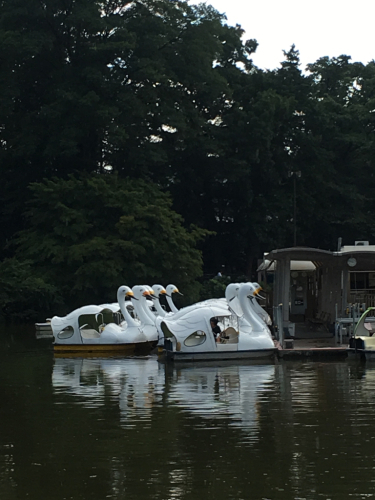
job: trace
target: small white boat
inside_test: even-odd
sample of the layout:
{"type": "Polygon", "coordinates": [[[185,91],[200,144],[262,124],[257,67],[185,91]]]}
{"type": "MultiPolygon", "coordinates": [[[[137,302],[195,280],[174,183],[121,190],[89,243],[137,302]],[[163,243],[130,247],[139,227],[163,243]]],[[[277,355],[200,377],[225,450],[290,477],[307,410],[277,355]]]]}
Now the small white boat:
{"type": "Polygon", "coordinates": [[[255,359],[275,356],[276,348],[267,326],[253,309],[251,303],[257,291],[253,284],[245,283],[240,286],[238,297],[244,317],[240,316],[227,306],[226,308],[220,303],[210,303],[194,309],[189,309],[181,318],[179,315],[165,316],[160,324],[165,339],[163,353],[167,360],[179,361],[255,359]],[[212,318],[217,319],[221,330],[219,338],[214,334],[210,323],[212,318]]]}
{"type": "Polygon", "coordinates": [[[36,338],[38,339],[53,338],[53,336],[50,319],[43,323],[35,323],[36,334],[36,338]]]}
{"type": "Polygon", "coordinates": [[[365,360],[375,360],[375,307],[369,307],[362,315],[355,327],[353,336],[349,340],[349,345],[347,349],[348,355],[350,357],[358,357],[365,360]]]}

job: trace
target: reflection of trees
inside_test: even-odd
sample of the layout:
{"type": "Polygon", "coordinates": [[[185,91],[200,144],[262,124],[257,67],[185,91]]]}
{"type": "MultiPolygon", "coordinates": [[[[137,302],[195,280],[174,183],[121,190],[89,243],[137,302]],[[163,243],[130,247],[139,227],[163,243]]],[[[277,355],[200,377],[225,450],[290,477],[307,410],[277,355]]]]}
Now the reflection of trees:
{"type": "Polygon", "coordinates": [[[221,500],[233,498],[314,499],[321,497],[347,499],[350,492],[371,493],[373,445],[371,421],[375,404],[375,369],[342,363],[281,363],[275,366],[235,366],[207,367],[200,365],[167,370],[154,359],[52,360],[49,351],[42,354],[20,352],[0,358],[1,394],[0,420],[0,490],[2,499],[29,498],[99,498],[134,499],[145,498],[189,500],[211,498],[221,500]]]}
{"type": "MultiPolygon", "coordinates": [[[[358,376],[351,377],[351,370],[347,363],[283,363],[277,366],[275,391],[261,407],[261,433],[259,442],[262,443],[262,452],[274,456],[270,473],[276,486],[283,489],[285,497],[313,495],[339,496],[335,498],[347,498],[348,486],[363,481],[370,485],[372,473],[366,462],[365,457],[372,453],[372,443],[363,437],[363,431],[370,426],[370,419],[363,421],[364,413],[372,413],[368,406],[369,400],[363,399],[363,395],[366,384],[365,379],[360,383],[362,395],[358,391],[358,376]],[[358,467],[366,470],[358,476],[353,475],[353,469],[358,467]],[[354,417],[357,411],[360,421],[360,428],[354,417]]],[[[373,405],[375,401],[375,393],[372,389],[370,398],[373,405]]],[[[372,382],[368,385],[373,389],[372,382]]]]}

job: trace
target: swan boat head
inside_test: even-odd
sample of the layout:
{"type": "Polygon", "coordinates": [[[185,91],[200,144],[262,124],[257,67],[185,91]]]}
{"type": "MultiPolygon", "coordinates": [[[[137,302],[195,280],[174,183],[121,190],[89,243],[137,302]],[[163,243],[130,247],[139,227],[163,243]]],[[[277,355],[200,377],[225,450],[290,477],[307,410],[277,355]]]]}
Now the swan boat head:
{"type": "Polygon", "coordinates": [[[172,284],[169,284],[166,288],[166,296],[168,304],[172,312],[176,313],[177,311],[178,313],[178,309],[173,302],[172,295],[173,293],[177,293],[181,295],[183,294],[181,294],[176,286],[172,284]]]}
{"type": "Polygon", "coordinates": [[[155,297],[160,298],[160,295],[166,295],[167,293],[165,287],[159,284],[154,284],[152,287],[155,297]]]}
{"type": "Polygon", "coordinates": [[[177,287],[175,286],[176,285],[170,284],[166,287],[166,293],[170,298],[172,295],[172,293],[177,293],[181,295],[182,295],[179,291],[177,287]]]}
{"type": "Polygon", "coordinates": [[[253,333],[258,332],[267,332],[268,336],[271,336],[270,331],[263,317],[259,313],[258,309],[260,307],[256,300],[256,297],[259,293],[259,285],[257,286],[253,283],[245,283],[241,285],[239,293],[239,300],[242,308],[244,312],[244,316],[253,328],[253,333]]]}
{"type": "Polygon", "coordinates": [[[230,308],[237,316],[242,316],[243,312],[240,304],[238,299],[238,295],[240,288],[241,285],[238,283],[230,283],[226,288],[225,293],[225,297],[230,308]]]}
{"type": "Polygon", "coordinates": [[[152,342],[158,339],[158,334],[157,329],[155,325],[156,317],[154,313],[150,310],[147,301],[151,294],[147,286],[143,285],[137,285],[132,288],[134,295],[132,298],[132,302],[136,312],[137,316],[141,323],[141,327],[143,331],[152,342]]]}
{"type": "Polygon", "coordinates": [[[160,296],[162,295],[166,295],[167,293],[166,289],[162,285],[158,284],[154,284],[152,287],[154,294],[155,299],[154,304],[156,311],[157,315],[160,316],[164,317],[167,313],[166,312],[163,308],[160,303],[160,296]]]}
{"type": "MultiPolygon", "coordinates": [[[[253,300],[252,304],[254,309],[257,313],[268,326],[272,325],[272,321],[270,316],[264,308],[259,304],[258,300],[253,300]]],[[[252,285],[253,285],[255,289],[253,293],[253,296],[257,299],[261,299],[265,300],[265,297],[260,296],[260,293],[263,289],[259,283],[253,282],[252,285]]]]}

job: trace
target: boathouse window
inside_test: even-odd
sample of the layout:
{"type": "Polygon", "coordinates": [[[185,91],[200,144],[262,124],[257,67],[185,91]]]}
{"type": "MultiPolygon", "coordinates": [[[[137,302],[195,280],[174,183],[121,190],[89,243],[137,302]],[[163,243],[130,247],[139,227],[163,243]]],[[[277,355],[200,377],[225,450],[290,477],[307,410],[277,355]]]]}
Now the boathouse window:
{"type": "Polygon", "coordinates": [[[60,339],[68,339],[72,337],[74,333],[74,330],[72,326],[67,326],[57,334],[57,338],[60,339]]]}
{"type": "Polygon", "coordinates": [[[373,281],[372,279],[370,284],[369,275],[371,273],[365,272],[351,272],[350,275],[350,289],[353,290],[362,290],[367,289],[374,286],[373,281]]]}
{"type": "Polygon", "coordinates": [[[206,334],[204,331],[198,330],[185,339],[184,344],[188,347],[192,347],[200,345],[204,343],[206,339],[206,334]]]}

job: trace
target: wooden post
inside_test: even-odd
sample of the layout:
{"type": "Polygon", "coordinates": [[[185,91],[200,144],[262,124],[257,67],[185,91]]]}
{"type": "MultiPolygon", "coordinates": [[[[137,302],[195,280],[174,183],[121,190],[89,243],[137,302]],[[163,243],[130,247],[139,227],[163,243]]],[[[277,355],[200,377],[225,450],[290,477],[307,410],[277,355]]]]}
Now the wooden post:
{"type": "Polygon", "coordinates": [[[342,298],[341,305],[341,312],[340,316],[344,318],[345,312],[345,310],[348,304],[348,289],[349,273],[347,269],[343,269],[342,271],[341,278],[341,294],[342,298]]]}
{"type": "Polygon", "coordinates": [[[282,289],[282,299],[281,301],[283,305],[283,322],[284,326],[289,325],[289,311],[290,289],[290,258],[283,260],[279,263],[282,263],[281,285],[282,289]]]}

